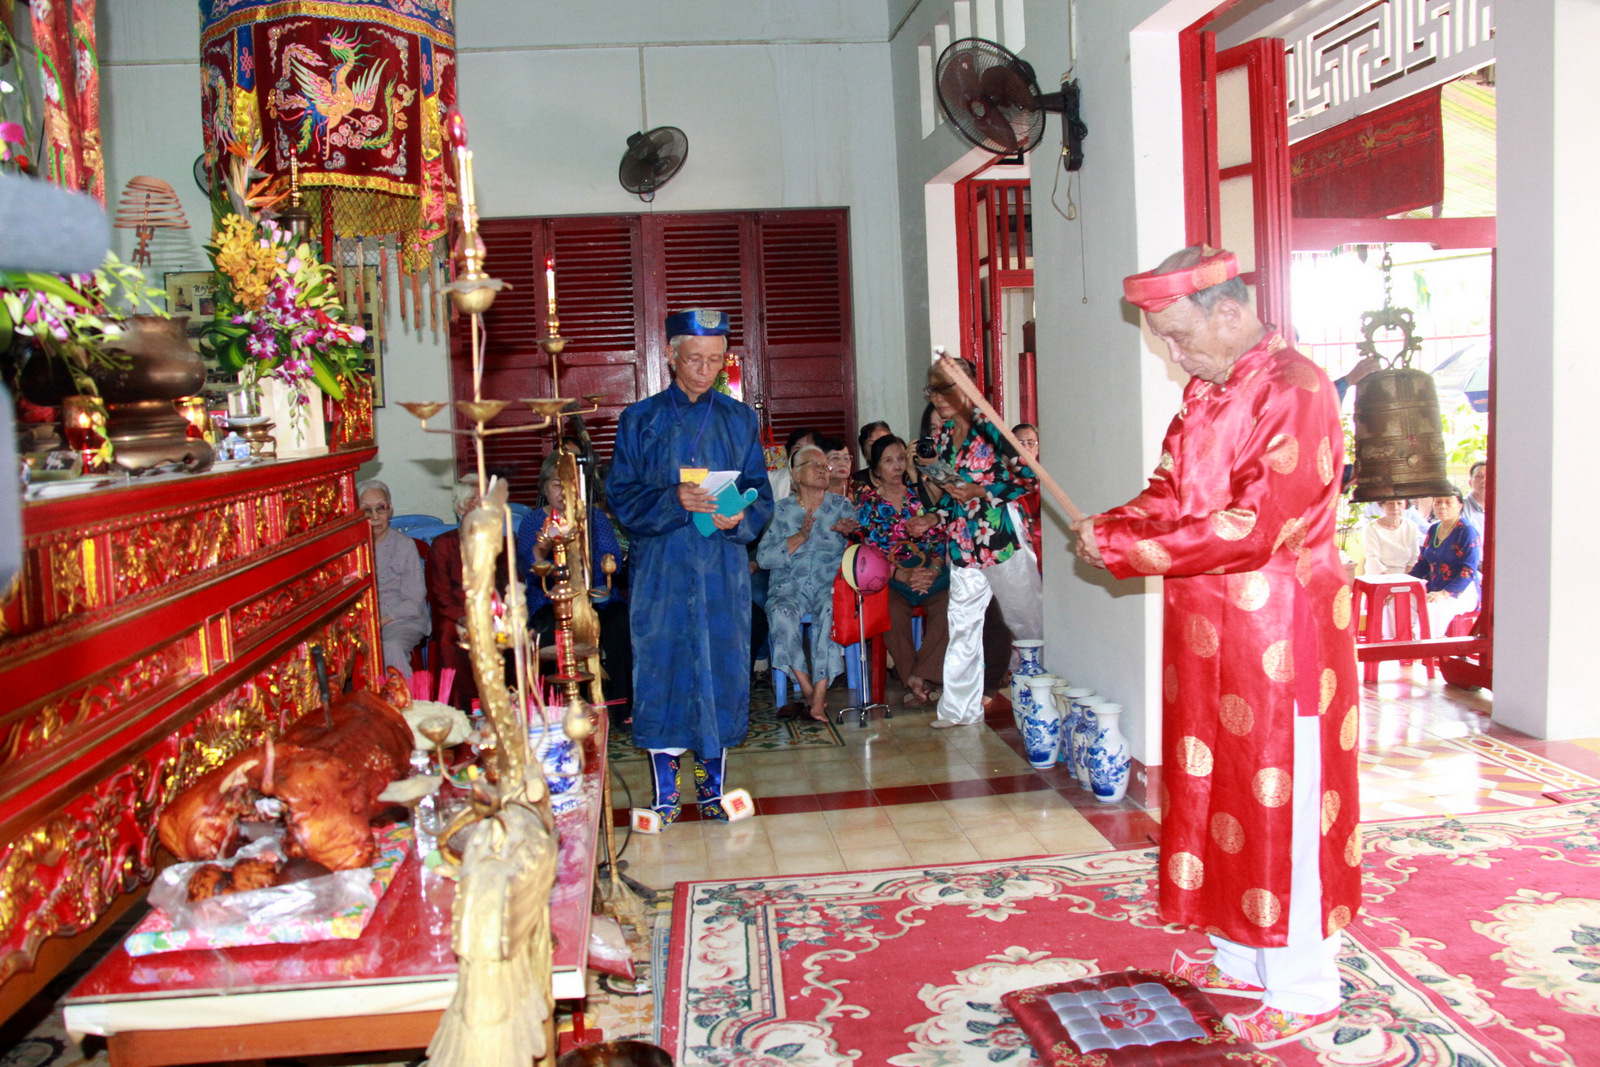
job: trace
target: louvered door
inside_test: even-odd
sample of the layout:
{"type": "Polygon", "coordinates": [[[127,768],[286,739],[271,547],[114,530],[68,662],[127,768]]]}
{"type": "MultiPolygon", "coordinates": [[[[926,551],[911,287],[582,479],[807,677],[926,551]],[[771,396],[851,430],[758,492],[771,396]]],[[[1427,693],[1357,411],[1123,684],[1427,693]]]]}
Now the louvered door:
{"type": "MultiPolygon", "coordinates": [[[[510,283],[485,317],[487,340],[483,396],[498,398],[551,396],[550,364],[536,340],[547,333],[545,257],[554,255],[561,334],[569,340],[559,362],[560,393],[571,398],[601,393],[600,410],[585,420],[600,455],[609,457],[621,408],[665,387],[670,378],[663,320],[672,311],[704,306],[728,311],[732,320],[730,351],[739,361],[741,399],[762,411],[780,441],[795,427],[810,426],[851,441],[855,427],[853,331],[851,317],[847,213],[842,208],[787,211],[498,219],[481,222],[488,271],[510,283]]],[[[537,466],[554,441],[550,433],[496,435],[484,442],[487,461],[517,470],[512,499],[535,504],[537,466]]],[[[468,323],[463,319],[451,323],[452,383],[456,398],[472,396],[468,323]]],[[[511,406],[493,425],[527,424],[533,417],[526,407],[511,406]]],[[[458,437],[457,462],[462,473],[475,468],[470,439],[458,437]]]]}
{"type": "MultiPolygon", "coordinates": [[[[734,394],[747,402],[754,394],[751,388],[751,343],[758,312],[754,265],[748,253],[755,218],[751,213],[687,213],[649,217],[643,242],[650,303],[645,324],[648,351],[665,353],[665,317],[672,312],[696,308],[718,309],[729,313],[731,329],[729,340],[730,368],[737,368],[739,385],[734,394]]],[[[652,360],[656,374],[651,383],[651,392],[665,387],[670,376],[665,359],[652,360]]]]}
{"type": "Polygon", "coordinates": [[[762,334],[756,360],[759,392],[745,394],[763,402],[777,440],[781,443],[792,429],[806,425],[853,444],[856,427],[854,396],[853,321],[851,313],[847,219],[843,210],[766,212],[756,216],[760,298],[763,311],[762,334]]]}

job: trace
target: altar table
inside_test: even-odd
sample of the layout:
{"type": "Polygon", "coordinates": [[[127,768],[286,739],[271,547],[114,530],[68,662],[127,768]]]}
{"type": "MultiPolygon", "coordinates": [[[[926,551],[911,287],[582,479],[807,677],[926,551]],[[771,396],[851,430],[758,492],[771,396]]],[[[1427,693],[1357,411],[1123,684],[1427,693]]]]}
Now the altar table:
{"type": "MultiPolygon", "coordinates": [[[[457,960],[449,945],[455,882],[430,872],[412,855],[404,862],[360,939],[161,953],[131,958],[120,944],[65,999],[64,1026],[75,1039],[90,1033],[107,1037],[112,1067],[140,1067],[426,1047],[457,988],[457,960]]],[[[604,774],[606,718],[602,713],[596,734],[585,743],[584,805],[557,818],[560,846],[556,885],[551,896],[551,926],[555,944],[553,990],[556,999],[581,999],[585,994],[587,949],[604,774]]]]}

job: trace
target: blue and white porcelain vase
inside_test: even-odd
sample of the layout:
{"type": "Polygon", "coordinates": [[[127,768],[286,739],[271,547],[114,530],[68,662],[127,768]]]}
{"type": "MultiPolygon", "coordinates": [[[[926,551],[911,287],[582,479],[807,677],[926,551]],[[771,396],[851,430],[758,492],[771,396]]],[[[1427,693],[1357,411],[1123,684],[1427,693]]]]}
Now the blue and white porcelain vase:
{"type": "Polygon", "coordinates": [[[1046,672],[1041,660],[1044,641],[1035,639],[1016,640],[1013,645],[1019,663],[1012,673],[1010,692],[1015,724],[1020,733],[1023,729],[1023,722],[1025,707],[1030,698],[1026,679],[1046,672]]]}
{"type": "Polygon", "coordinates": [[[1119,719],[1123,709],[1119,704],[1103,702],[1093,708],[1098,728],[1088,756],[1092,790],[1097,801],[1108,803],[1118,802],[1126,796],[1131,767],[1131,760],[1126,740],[1119,727],[1119,719]]]}
{"type": "Polygon", "coordinates": [[[1064,699],[1061,704],[1063,718],[1062,731],[1062,741],[1059,761],[1075,778],[1079,761],[1076,749],[1075,729],[1082,716],[1082,709],[1078,706],[1081,700],[1095,695],[1093,690],[1085,687],[1068,687],[1064,693],[1064,699]]]}
{"type": "Polygon", "coordinates": [[[1029,763],[1037,770],[1053,766],[1057,760],[1060,744],[1061,715],[1051,696],[1051,688],[1059,679],[1047,672],[1026,677],[1027,704],[1022,724],[1022,734],[1029,763]]]}
{"type": "Polygon", "coordinates": [[[1071,702],[1067,695],[1072,686],[1071,682],[1059,676],[1052,688],[1052,698],[1061,717],[1061,745],[1058,751],[1058,763],[1068,761],[1067,749],[1069,742],[1068,730],[1071,712],[1071,702]]]}
{"type": "Polygon", "coordinates": [[[1083,789],[1090,789],[1089,753],[1098,729],[1094,713],[1095,709],[1104,702],[1101,697],[1091,694],[1074,701],[1076,716],[1073,729],[1073,772],[1083,789]]]}

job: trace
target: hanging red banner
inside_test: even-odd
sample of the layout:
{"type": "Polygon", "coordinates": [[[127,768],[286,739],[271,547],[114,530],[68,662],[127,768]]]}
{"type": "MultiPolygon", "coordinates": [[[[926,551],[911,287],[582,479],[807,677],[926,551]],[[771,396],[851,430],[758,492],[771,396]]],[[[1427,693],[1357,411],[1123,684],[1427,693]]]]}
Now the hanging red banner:
{"type": "Polygon", "coordinates": [[[327,218],[336,237],[401,233],[414,248],[444,232],[447,209],[455,200],[454,178],[446,164],[442,117],[455,100],[455,62],[452,0],[203,0],[201,44],[205,145],[211,160],[231,141],[262,142],[268,150],[262,169],[287,177],[293,158],[306,205],[316,218],[327,218]]]}
{"type": "Polygon", "coordinates": [[[1383,218],[1441,203],[1444,193],[1444,141],[1440,105],[1440,90],[1436,87],[1346,122],[1291,145],[1291,183],[1292,215],[1297,218],[1383,218]]]}

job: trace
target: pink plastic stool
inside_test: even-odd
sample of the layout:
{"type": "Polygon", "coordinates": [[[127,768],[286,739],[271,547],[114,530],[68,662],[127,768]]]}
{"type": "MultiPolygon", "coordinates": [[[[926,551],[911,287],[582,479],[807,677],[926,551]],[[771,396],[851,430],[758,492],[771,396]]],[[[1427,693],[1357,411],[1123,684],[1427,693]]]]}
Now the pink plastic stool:
{"type": "MultiPolygon", "coordinates": [[[[1431,638],[1426,597],[1426,583],[1421,579],[1406,575],[1375,575],[1353,578],[1354,608],[1358,615],[1364,611],[1366,620],[1364,628],[1356,637],[1359,644],[1384,644],[1382,626],[1385,606],[1392,602],[1395,606],[1395,643],[1431,638]],[[1413,605],[1416,610],[1419,632],[1414,639],[1412,631],[1413,605]]],[[[1376,682],[1378,677],[1378,661],[1370,660],[1364,664],[1363,682],[1376,682]]],[[[1434,677],[1435,661],[1429,658],[1426,662],[1429,678],[1434,677]]]]}

